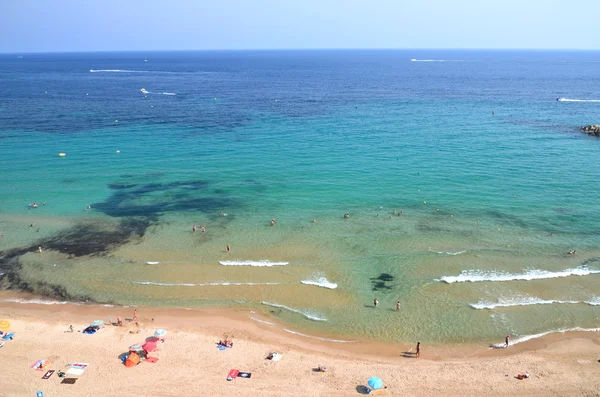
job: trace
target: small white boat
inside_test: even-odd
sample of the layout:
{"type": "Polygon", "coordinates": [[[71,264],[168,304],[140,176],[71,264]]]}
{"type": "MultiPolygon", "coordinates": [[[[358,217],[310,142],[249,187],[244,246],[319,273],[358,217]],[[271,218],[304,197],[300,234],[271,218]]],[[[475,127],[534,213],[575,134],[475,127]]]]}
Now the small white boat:
{"type": "Polygon", "coordinates": [[[157,261],[148,261],[147,264],[150,265],[156,265],[160,263],[157,261]]]}

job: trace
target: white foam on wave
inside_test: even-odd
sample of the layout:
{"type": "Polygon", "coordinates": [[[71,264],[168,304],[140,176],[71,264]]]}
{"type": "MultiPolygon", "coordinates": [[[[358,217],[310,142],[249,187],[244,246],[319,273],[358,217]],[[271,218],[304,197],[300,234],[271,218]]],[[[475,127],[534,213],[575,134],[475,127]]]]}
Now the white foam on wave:
{"type": "Polygon", "coordinates": [[[600,306],[600,297],[597,296],[586,302],[584,303],[594,306],[600,306]]]}
{"type": "Polygon", "coordinates": [[[305,317],[308,319],[316,321],[327,321],[327,319],[319,316],[319,315],[309,311],[292,308],[286,306],[281,304],[268,302],[263,301],[262,304],[268,306],[285,309],[286,310],[303,315],[305,317]]]}
{"type": "Polygon", "coordinates": [[[173,96],[178,94],[175,93],[169,92],[164,92],[161,94],[165,95],[169,95],[173,96]]]}
{"type": "Polygon", "coordinates": [[[91,74],[92,73],[147,73],[151,71],[131,70],[111,69],[97,69],[99,70],[94,69],[90,69],[91,74]]]}
{"type": "Polygon", "coordinates": [[[458,251],[454,252],[448,251],[436,251],[437,254],[452,255],[454,256],[463,254],[467,252],[468,251],[464,250],[462,251],[458,251]]]}
{"type": "Polygon", "coordinates": [[[144,95],[151,93],[144,88],[141,88],[140,92],[141,91],[144,95]]]}
{"type": "Polygon", "coordinates": [[[340,343],[354,343],[354,341],[350,341],[333,339],[327,338],[317,337],[309,335],[283,328],[284,331],[292,334],[304,337],[316,339],[329,342],[340,343]]]}
{"type": "Polygon", "coordinates": [[[319,272],[320,273],[315,273],[310,276],[307,280],[302,280],[301,283],[307,285],[312,285],[324,288],[332,289],[336,289],[338,285],[336,284],[338,283],[333,283],[326,279],[325,275],[323,273],[319,272]]]}
{"type": "Polygon", "coordinates": [[[506,300],[500,300],[497,302],[492,302],[480,301],[475,304],[471,304],[470,306],[475,309],[493,309],[499,307],[508,307],[521,306],[538,305],[553,304],[557,303],[560,304],[571,304],[584,303],[579,301],[553,300],[545,300],[535,297],[527,297],[523,298],[506,300]]]}
{"type": "Polygon", "coordinates": [[[179,286],[192,287],[215,286],[248,286],[271,285],[278,285],[281,283],[271,282],[262,282],[258,283],[250,282],[227,282],[225,281],[221,282],[199,283],[164,283],[148,281],[132,281],[133,284],[143,285],[164,286],[179,286]]]}
{"type": "Polygon", "coordinates": [[[61,301],[44,300],[38,299],[30,299],[30,300],[18,298],[9,298],[1,301],[4,302],[18,303],[27,304],[32,304],[53,305],[62,305],[71,303],[73,302],[61,301]]]}
{"type": "Polygon", "coordinates": [[[496,282],[520,280],[528,281],[533,280],[542,279],[561,278],[571,276],[584,276],[592,274],[600,274],[600,270],[592,270],[583,266],[573,269],[567,269],[562,271],[554,272],[543,270],[529,270],[524,273],[517,274],[498,272],[490,272],[475,270],[462,271],[459,276],[443,276],[440,280],[447,283],[468,282],[479,282],[483,281],[496,282]]]}
{"type": "Polygon", "coordinates": [[[269,325],[274,325],[276,324],[268,321],[267,321],[259,319],[253,316],[250,316],[249,318],[257,322],[262,323],[269,325]]]}
{"type": "Polygon", "coordinates": [[[224,266],[244,266],[261,267],[284,266],[290,263],[288,262],[271,262],[268,260],[253,261],[249,260],[244,260],[242,261],[219,261],[220,264],[224,266]]]}
{"type": "MultiPolygon", "coordinates": [[[[510,345],[521,343],[534,339],[542,337],[554,333],[577,332],[600,332],[600,328],[586,328],[576,327],[574,328],[553,330],[537,334],[529,335],[524,336],[510,341],[510,345]]],[[[496,349],[505,347],[505,343],[492,344],[491,347],[496,349]]]]}
{"type": "Polygon", "coordinates": [[[464,60],[450,60],[432,59],[410,59],[411,62],[464,62],[464,60]]]}
{"type": "Polygon", "coordinates": [[[556,99],[560,102],[585,102],[600,103],[600,100],[596,99],[576,99],[562,98],[563,97],[556,99]]]}

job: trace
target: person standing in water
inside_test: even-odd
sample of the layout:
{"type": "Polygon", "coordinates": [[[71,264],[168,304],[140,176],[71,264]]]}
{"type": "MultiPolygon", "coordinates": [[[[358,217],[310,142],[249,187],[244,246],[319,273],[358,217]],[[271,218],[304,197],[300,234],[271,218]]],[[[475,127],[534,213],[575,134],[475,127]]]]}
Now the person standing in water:
{"type": "Polygon", "coordinates": [[[196,232],[196,225],[193,225],[192,230],[194,232],[196,232]]]}
{"type": "Polygon", "coordinates": [[[374,307],[377,307],[379,303],[378,298],[375,298],[374,301],[374,307]]]}
{"type": "Polygon", "coordinates": [[[418,342],[416,348],[416,358],[419,358],[420,356],[421,351],[421,347],[420,342],[418,342]]]}
{"type": "Polygon", "coordinates": [[[509,345],[510,335],[511,334],[507,334],[505,340],[505,347],[503,348],[508,348],[509,345]]]}
{"type": "Polygon", "coordinates": [[[227,252],[229,252],[231,251],[230,245],[228,243],[226,248],[227,250],[227,252]]]}
{"type": "Polygon", "coordinates": [[[203,232],[207,231],[205,230],[205,226],[203,225],[200,226],[202,232],[203,232]]]}
{"type": "Polygon", "coordinates": [[[400,309],[400,307],[401,305],[399,300],[396,304],[396,310],[399,311],[400,309]]]}

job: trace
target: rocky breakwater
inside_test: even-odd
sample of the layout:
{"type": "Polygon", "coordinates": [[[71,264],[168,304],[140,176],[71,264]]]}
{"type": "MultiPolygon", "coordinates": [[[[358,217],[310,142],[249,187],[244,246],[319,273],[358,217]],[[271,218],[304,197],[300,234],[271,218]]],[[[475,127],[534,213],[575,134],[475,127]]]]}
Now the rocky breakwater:
{"type": "Polygon", "coordinates": [[[600,125],[589,125],[581,128],[581,131],[588,134],[593,136],[600,137],[600,125]]]}

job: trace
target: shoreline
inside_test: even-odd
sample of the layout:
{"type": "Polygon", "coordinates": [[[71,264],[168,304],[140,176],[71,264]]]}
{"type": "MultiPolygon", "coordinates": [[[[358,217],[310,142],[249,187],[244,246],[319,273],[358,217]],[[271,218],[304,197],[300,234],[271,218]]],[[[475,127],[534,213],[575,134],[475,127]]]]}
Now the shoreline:
{"type": "Polygon", "coordinates": [[[73,396],[92,395],[118,396],[128,389],[142,390],[149,395],[178,396],[185,392],[191,395],[264,396],[358,396],[360,388],[371,376],[380,376],[388,387],[387,395],[420,396],[438,395],[453,396],[507,396],[520,395],[543,396],[597,395],[597,377],[600,372],[600,336],[594,332],[574,332],[548,335],[504,349],[493,349],[479,345],[423,345],[421,358],[415,359],[413,344],[357,340],[352,343],[338,343],[320,339],[324,335],[294,334],[284,331],[283,324],[243,309],[169,309],[136,307],[140,328],[127,319],[133,314],[133,307],[67,303],[61,304],[18,303],[2,301],[0,305],[0,320],[8,320],[16,337],[1,348],[0,355],[6,363],[0,383],[0,396],[32,396],[40,389],[47,395],[73,396]],[[153,364],[143,362],[132,368],[125,367],[119,359],[130,345],[140,342],[159,328],[167,329],[166,341],[151,356],[161,360],[153,364]],[[43,380],[44,371],[31,370],[30,365],[41,359],[51,360],[50,369],[67,371],[68,363],[85,362],[91,364],[75,385],[63,385],[56,376],[43,380]],[[97,319],[116,321],[117,316],[125,318],[123,326],[104,325],[95,335],[85,335],[78,332],[97,319]],[[253,373],[251,379],[225,380],[231,368],[253,373]],[[224,338],[234,339],[234,348],[219,351],[214,344],[224,338]],[[278,363],[264,359],[271,352],[279,352],[284,357],[278,363]],[[514,377],[520,373],[528,373],[531,377],[521,381],[514,377]],[[320,364],[329,367],[326,373],[314,371],[320,364]],[[252,315],[273,325],[253,320],[252,315]],[[76,332],[67,332],[70,324],[76,332]]]}
{"type": "MultiPolygon", "coordinates": [[[[397,351],[411,351],[417,343],[383,341],[339,335],[321,334],[315,335],[305,330],[298,330],[274,317],[259,313],[247,308],[224,308],[214,307],[192,308],[161,308],[138,306],[123,306],[110,304],[61,301],[46,297],[20,292],[0,291],[0,317],[10,318],[19,317],[25,321],[33,322],[40,321],[53,325],[81,323],[81,317],[107,320],[112,319],[116,321],[116,317],[127,318],[134,308],[139,311],[140,323],[142,327],[169,327],[178,331],[191,332],[199,331],[197,321],[206,322],[224,321],[228,326],[222,325],[223,332],[229,332],[226,327],[230,327],[248,340],[261,339],[267,335],[292,346],[302,348],[309,344],[309,350],[320,351],[326,350],[336,354],[349,355],[361,354],[367,356],[382,358],[397,356],[397,351]],[[187,325],[191,318],[194,327],[187,325]]],[[[488,344],[476,343],[443,343],[427,344],[429,352],[428,359],[444,361],[469,358],[502,357],[545,348],[550,344],[575,337],[593,340],[600,338],[600,327],[592,330],[571,330],[542,332],[525,341],[511,344],[508,349],[494,347],[502,338],[488,344]]],[[[210,331],[220,327],[210,326],[210,331]]],[[[201,328],[201,332],[209,330],[201,328]]]]}

